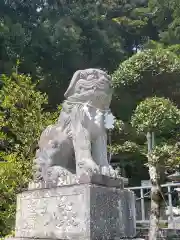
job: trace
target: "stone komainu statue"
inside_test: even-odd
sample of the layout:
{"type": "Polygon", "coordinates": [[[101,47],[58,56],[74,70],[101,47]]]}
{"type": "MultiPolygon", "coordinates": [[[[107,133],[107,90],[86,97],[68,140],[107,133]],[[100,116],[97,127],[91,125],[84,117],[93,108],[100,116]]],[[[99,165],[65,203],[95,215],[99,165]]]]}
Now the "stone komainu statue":
{"type": "Polygon", "coordinates": [[[64,174],[79,176],[85,173],[91,174],[96,173],[102,173],[105,175],[114,176],[115,172],[109,165],[107,158],[107,139],[106,128],[110,128],[113,120],[113,116],[109,110],[112,94],[111,81],[110,77],[104,71],[97,69],[87,69],[85,70],[80,70],[75,73],[65,94],[66,99],[63,104],[59,119],[55,125],[47,127],[43,132],[40,138],[39,145],[34,162],[35,173],[34,176],[34,181],[37,182],[41,180],[47,181],[50,172],[55,172],[55,166],[58,166],[58,173],[61,177],[64,174]],[[107,121],[109,116],[111,122],[107,121]]]}

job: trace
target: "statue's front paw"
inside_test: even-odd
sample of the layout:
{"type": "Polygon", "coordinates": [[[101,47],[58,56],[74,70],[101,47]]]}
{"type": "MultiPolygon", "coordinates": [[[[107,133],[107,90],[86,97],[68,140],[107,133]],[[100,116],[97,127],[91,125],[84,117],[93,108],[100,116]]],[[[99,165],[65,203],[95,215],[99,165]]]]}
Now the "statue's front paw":
{"type": "Polygon", "coordinates": [[[81,160],[78,164],[78,168],[77,171],[78,175],[80,175],[84,173],[90,174],[91,175],[100,173],[100,169],[98,165],[92,160],[90,159],[85,159],[81,160]]]}
{"type": "Polygon", "coordinates": [[[110,166],[103,166],[101,169],[101,174],[104,175],[114,178],[118,178],[118,175],[116,171],[110,166]]]}

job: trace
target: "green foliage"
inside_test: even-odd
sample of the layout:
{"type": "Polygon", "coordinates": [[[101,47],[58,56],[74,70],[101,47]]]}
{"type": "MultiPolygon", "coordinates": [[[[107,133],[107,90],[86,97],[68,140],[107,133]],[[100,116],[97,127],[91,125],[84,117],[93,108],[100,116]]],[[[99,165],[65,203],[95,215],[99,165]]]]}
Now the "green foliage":
{"type": "Polygon", "coordinates": [[[26,187],[32,176],[32,161],[37,145],[37,141],[41,132],[46,126],[55,121],[59,112],[54,113],[46,112],[43,109],[47,103],[47,98],[45,94],[43,94],[36,90],[36,85],[31,83],[33,82],[29,76],[15,73],[10,77],[3,75],[1,79],[3,86],[0,91],[0,124],[1,128],[0,133],[0,190],[1,194],[0,199],[0,236],[4,236],[12,230],[14,225],[16,194],[26,187]]]}
{"type": "Polygon", "coordinates": [[[128,126],[128,130],[124,135],[122,130],[119,134],[113,136],[115,140],[112,151],[122,159],[125,159],[131,162],[135,161],[136,165],[140,157],[143,161],[139,162],[139,170],[141,165],[148,161],[147,154],[147,145],[146,138],[142,136],[142,132],[147,133],[147,131],[155,131],[156,135],[156,145],[161,146],[165,143],[174,146],[178,138],[177,133],[180,126],[180,119],[179,110],[176,105],[180,106],[179,84],[180,70],[180,62],[179,58],[176,54],[178,47],[177,45],[165,50],[163,44],[151,41],[150,40],[146,48],[149,47],[152,49],[142,51],[137,53],[122,63],[112,76],[115,93],[115,98],[113,102],[113,108],[117,116],[124,121],[124,126],[128,126]],[[128,141],[130,141],[132,146],[135,146],[139,150],[134,152],[134,148],[126,148],[128,144],[124,144],[128,141]],[[138,134],[137,137],[132,128],[135,127],[138,134]],[[164,98],[169,98],[175,102],[175,104],[171,103],[170,100],[164,98]],[[132,119],[132,127],[130,127],[129,123],[132,119]]]}
{"type": "Polygon", "coordinates": [[[157,146],[153,149],[152,153],[149,154],[149,163],[155,166],[157,166],[157,165],[162,167],[165,169],[170,169],[171,171],[174,169],[178,169],[180,162],[180,146],[179,148],[178,144],[174,145],[168,145],[166,142],[165,144],[158,146],[157,146]]]}
{"type": "Polygon", "coordinates": [[[147,50],[143,52],[140,52],[136,54],[121,64],[120,65],[118,69],[113,75],[113,79],[114,87],[116,88],[120,86],[121,85],[128,86],[132,86],[132,85],[141,81],[145,79],[142,78],[148,77],[149,80],[150,76],[152,78],[163,74],[163,73],[167,74],[176,72],[180,73],[180,61],[178,57],[176,55],[169,51],[165,49],[158,49],[154,50],[147,50]]]}
{"type": "Polygon", "coordinates": [[[148,98],[140,103],[137,107],[132,117],[131,124],[136,128],[137,132],[141,132],[148,133],[146,132],[164,133],[168,132],[175,128],[175,127],[180,126],[180,111],[170,100],[163,98],[154,97],[152,98],[148,98]]]}
{"type": "Polygon", "coordinates": [[[148,8],[151,13],[152,11],[152,17],[153,23],[157,28],[159,32],[160,41],[166,44],[167,45],[176,44],[180,44],[180,30],[179,26],[180,18],[179,20],[180,12],[180,4],[179,0],[170,0],[172,1],[164,0],[161,1],[157,0],[149,0],[148,8]]]}
{"type": "Polygon", "coordinates": [[[134,184],[140,185],[139,184],[143,177],[143,179],[147,179],[148,178],[148,174],[146,166],[144,165],[147,161],[147,154],[146,156],[147,149],[146,145],[144,145],[145,140],[146,140],[144,136],[142,135],[137,135],[137,134],[134,128],[128,123],[122,122],[121,120],[117,120],[115,124],[115,128],[112,133],[112,143],[108,148],[114,158],[111,160],[127,172],[125,176],[129,178],[129,184],[134,186],[134,184]]]}
{"type": "Polygon", "coordinates": [[[6,162],[4,162],[0,163],[0,189],[1,193],[0,200],[0,236],[3,236],[7,234],[13,229],[14,229],[15,220],[16,202],[16,194],[20,192],[22,189],[26,187],[30,178],[31,168],[30,169],[31,164],[26,161],[23,160],[25,159],[20,159],[20,156],[14,153],[14,154],[3,155],[3,157],[1,153],[1,155],[6,162]],[[25,172],[26,169],[26,174],[25,172]]]}
{"type": "MultiPolygon", "coordinates": [[[[173,141],[166,135],[166,139],[161,136],[173,132],[173,139],[175,139],[175,135],[179,134],[175,131],[180,128],[180,111],[169,99],[153,97],[152,98],[148,98],[141,102],[137,107],[131,119],[132,126],[135,127],[137,132],[139,133],[143,132],[145,134],[154,132],[155,136],[155,142],[156,146],[152,148],[150,152],[147,156],[148,162],[148,166],[156,166],[156,172],[161,179],[164,174],[165,176],[165,170],[169,169],[173,170],[178,168],[180,163],[180,151],[179,144],[173,141]]],[[[151,176],[151,171],[150,173],[150,178],[152,179],[154,175],[151,176]]]]}
{"type": "Polygon", "coordinates": [[[116,153],[121,154],[121,153],[125,154],[126,152],[126,154],[130,153],[131,154],[135,153],[139,153],[139,147],[136,143],[128,141],[126,141],[121,145],[116,145],[114,144],[110,149],[113,154],[118,154],[116,153]]]}
{"type": "Polygon", "coordinates": [[[129,120],[133,111],[136,107],[138,103],[148,97],[152,97],[153,96],[169,98],[174,101],[178,105],[180,105],[180,95],[178,90],[180,82],[180,60],[178,56],[174,53],[169,50],[161,48],[156,49],[146,50],[138,53],[132,56],[132,57],[120,64],[119,68],[116,70],[112,76],[113,78],[113,84],[115,91],[116,100],[116,104],[119,108],[117,113],[116,108],[115,109],[116,113],[121,119],[125,120],[129,120]]]}
{"type": "Polygon", "coordinates": [[[179,56],[180,52],[180,44],[176,44],[174,45],[170,45],[168,48],[169,50],[173,52],[179,56]]]}
{"type": "Polygon", "coordinates": [[[144,43],[149,35],[153,38],[157,31],[151,23],[151,20],[143,10],[147,6],[147,2],[126,0],[100,1],[52,1],[50,0],[46,1],[38,0],[34,1],[18,0],[12,2],[8,1],[2,0],[0,4],[0,11],[1,15],[0,26],[0,55],[3,60],[0,65],[0,72],[10,72],[17,59],[15,58],[20,58],[23,62],[19,70],[24,73],[30,73],[34,80],[38,76],[41,80],[39,88],[48,93],[51,108],[53,108],[63,100],[63,94],[74,71],[84,68],[91,67],[105,68],[110,72],[114,71],[120,62],[135,53],[133,49],[144,43]],[[113,19],[124,19],[122,25],[113,19]]]}
{"type": "Polygon", "coordinates": [[[121,133],[123,130],[125,126],[124,127],[124,122],[123,121],[118,119],[118,121],[116,118],[115,123],[115,132],[121,133]]]}

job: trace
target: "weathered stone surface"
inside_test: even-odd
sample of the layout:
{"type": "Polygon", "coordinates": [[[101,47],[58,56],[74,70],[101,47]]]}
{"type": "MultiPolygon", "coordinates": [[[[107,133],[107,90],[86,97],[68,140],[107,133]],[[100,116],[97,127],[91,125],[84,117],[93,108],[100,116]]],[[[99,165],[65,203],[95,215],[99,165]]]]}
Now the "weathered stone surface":
{"type": "Polygon", "coordinates": [[[123,189],[124,187],[124,178],[122,177],[116,178],[112,178],[108,176],[104,175],[96,174],[90,175],[86,174],[82,174],[78,179],[78,183],[89,183],[105,186],[110,187],[114,187],[123,189]]]}
{"type": "Polygon", "coordinates": [[[77,185],[60,187],[48,189],[39,189],[28,191],[18,195],[17,206],[16,225],[15,238],[22,238],[59,239],[86,240],[112,240],[116,238],[131,237],[135,236],[135,223],[134,194],[128,190],[124,190],[111,187],[100,186],[92,184],[79,184],[77,185]]]}
{"type": "Polygon", "coordinates": [[[122,177],[116,178],[112,178],[108,176],[104,175],[96,174],[91,175],[87,174],[83,174],[79,177],[73,176],[68,175],[63,181],[63,185],[56,182],[55,183],[51,182],[40,182],[40,180],[37,184],[37,182],[30,182],[29,185],[29,190],[36,189],[49,188],[53,188],[59,186],[66,186],[78,184],[86,184],[88,183],[95,184],[108,187],[114,187],[123,189],[124,187],[124,183],[126,180],[122,177]]]}

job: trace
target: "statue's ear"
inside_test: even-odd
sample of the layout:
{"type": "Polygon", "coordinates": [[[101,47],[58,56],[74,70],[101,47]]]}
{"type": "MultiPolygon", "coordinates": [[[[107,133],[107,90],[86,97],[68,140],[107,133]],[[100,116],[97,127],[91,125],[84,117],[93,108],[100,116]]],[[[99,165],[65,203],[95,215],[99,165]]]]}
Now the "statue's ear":
{"type": "Polygon", "coordinates": [[[80,78],[80,75],[81,71],[79,70],[75,72],[72,78],[68,88],[65,93],[64,95],[66,99],[67,98],[73,94],[74,92],[74,88],[77,82],[80,78]]]}

